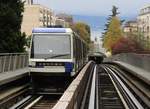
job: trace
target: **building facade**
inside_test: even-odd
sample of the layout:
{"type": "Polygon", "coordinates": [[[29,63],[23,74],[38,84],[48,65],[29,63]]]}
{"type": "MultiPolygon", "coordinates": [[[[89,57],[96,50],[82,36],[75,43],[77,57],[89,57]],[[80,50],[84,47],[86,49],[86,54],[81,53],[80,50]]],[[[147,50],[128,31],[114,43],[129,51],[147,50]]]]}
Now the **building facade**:
{"type": "Polygon", "coordinates": [[[124,33],[137,33],[138,29],[138,24],[136,20],[134,21],[130,21],[126,22],[123,28],[124,33]]]}
{"type": "Polygon", "coordinates": [[[61,26],[64,27],[69,27],[69,23],[67,22],[63,19],[61,19],[57,17],[55,17],[55,25],[61,26]]]}
{"type": "Polygon", "coordinates": [[[145,46],[147,48],[149,48],[150,46],[150,42],[149,44],[150,40],[150,4],[148,5],[147,5],[142,8],[141,9],[139,14],[137,18],[138,26],[138,31],[141,35],[140,34],[140,39],[142,42],[144,47],[145,46]]]}
{"type": "Polygon", "coordinates": [[[146,38],[150,38],[150,5],[146,5],[148,6],[145,6],[141,9],[138,17],[137,16],[138,24],[138,31],[143,34],[144,37],[146,38]]]}
{"type": "Polygon", "coordinates": [[[60,13],[56,15],[57,18],[62,19],[70,25],[73,25],[73,17],[70,15],[64,13],[60,13]]]}
{"type": "Polygon", "coordinates": [[[33,0],[22,0],[22,3],[23,1],[25,5],[32,5],[33,4],[33,0]]]}
{"type": "Polygon", "coordinates": [[[43,6],[39,4],[33,4],[33,1],[31,0],[25,0],[24,10],[22,23],[21,28],[21,32],[25,32],[27,36],[30,36],[32,33],[32,29],[36,27],[45,27],[57,25],[64,27],[69,27],[69,22],[65,21],[65,19],[61,18],[55,16],[53,11],[50,9],[43,6]]]}
{"type": "Polygon", "coordinates": [[[32,31],[33,28],[36,27],[46,27],[50,25],[56,25],[53,23],[55,23],[53,14],[52,10],[41,5],[37,4],[33,4],[31,5],[25,5],[24,8],[23,19],[21,27],[21,32],[25,32],[27,35],[31,35],[32,31]]]}

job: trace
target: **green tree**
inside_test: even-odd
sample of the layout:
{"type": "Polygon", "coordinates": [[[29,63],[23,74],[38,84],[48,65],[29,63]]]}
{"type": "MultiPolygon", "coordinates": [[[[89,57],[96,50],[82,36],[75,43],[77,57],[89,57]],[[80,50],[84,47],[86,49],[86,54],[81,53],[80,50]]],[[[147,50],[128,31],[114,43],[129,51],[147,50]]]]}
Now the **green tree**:
{"type": "Polygon", "coordinates": [[[24,32],[23,35],[20,31],[22,19],[22,13],[24,9],[24,2],[23,4],[21,0],[1,0],[0,3],[0,53],[9,52],[9,53],[16,52],[23,52],[24,50],[24,46],[26,42],[25,40],[25,36],[24,32]]]}
{"type": "Polygon", "coordinates": [[[121,13],[118,12],[118,8],[115,6],[113,6],[112,9],[112,14],[110,15],[109,16],[107,20],[108,20],[106,24],[105,25],[105,30],[104,28],[105,32],[103,34],[103,40],[102,38],[103,42],[103,47],[107,49],[109,51],[111,51],[112,47],[112,45],[114,45],[123,35],[121,28],[121,25],[123,21],[124,20],[120,21],[120,19],[116,16],[121,13]]]}
{"type": "Polygon", "coordinates": [[[104,38],[103,44],[106,49],[110,51],[111,51],[112,47],[123,35],[121,28],[121,24],[119,18],[115,16],[113,17],[112,18],[108,27],[108,30],[105,35],[104,38]]]}
{"type": "Polygon", "coordinates": [[[105,25],[105,30],[104,28],[105,32],[103,33],[103,37],[105,35],[108,29],[110,22],[113,16],[114,17],[121,13],[118,12],[118,8],[115,6],[113,6],[111,12],[113,13],[110,15],[109,16],[107,19],[107,23],[105,25]]]}
{"type": "MultiPolygon", "coordinates": [[[[103,34],[102,32],[103,38],[104,38],[104,37],[106,34],[108,30],[109,25],[112,18],[113,17],[117,17],[118,14],[120,14],[120,12],[118,12],[118,7],[114,6],[113,5],[111,12],[113,13],[110,15],[109,16],[107,19],[107,23],[105,24],[105,28],[103,34]]],[[[120,22],[121,24],[126,20],[121,20],[120,22]]],[[[103,39],[103,40],[104,40],[104,39],[103,39]]]]}
{"type": "Polygon", "coordinates": [[[32,36],[31,35],[27,37],[26,38],[26,46],[29,48],[30,47],[31,39],[32,36]]]}
{"type": "Polygon", "coordinates": [[[114,17],[118,15],[119,14],[121,13],[118,12],[118,8],[115,6],[113,6],[112,11],[112,15],[110,16],[114,17]]]}
{"type": "Polygon", "coordinates": [[[87,24],[80,22],[76,22],[78,23],[73,24],[71,28],[85,41],[88,45],[90,42],[90,35],[91,31],[90,33],[90,28],[87,24]]]}

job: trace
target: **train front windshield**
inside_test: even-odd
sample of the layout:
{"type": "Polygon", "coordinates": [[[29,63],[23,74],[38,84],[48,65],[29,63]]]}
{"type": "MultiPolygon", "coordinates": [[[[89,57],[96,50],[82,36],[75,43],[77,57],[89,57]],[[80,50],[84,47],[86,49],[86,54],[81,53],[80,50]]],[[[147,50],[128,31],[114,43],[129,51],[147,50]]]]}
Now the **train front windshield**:
{"type": "Polygon", "coordinates": [[[34,35],[33,36],[31,50],[31,58],[40,59],[70,59],[71,57],[71,40],[69,35],[64,35],[56,34],[58,35],[50,34],[36,34],[34,35]]]}

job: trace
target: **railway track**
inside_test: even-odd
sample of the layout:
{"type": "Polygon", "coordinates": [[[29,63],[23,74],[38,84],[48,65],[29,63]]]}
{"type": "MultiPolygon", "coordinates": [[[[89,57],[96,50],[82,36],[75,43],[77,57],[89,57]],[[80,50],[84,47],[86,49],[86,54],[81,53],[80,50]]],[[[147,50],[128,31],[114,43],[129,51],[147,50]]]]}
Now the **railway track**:
{"type": "Polygon", "coordinates": [[[62,95],[64,91],[69,83],[69,81],[65,83],[67,83],[68,84],[64,84],[62,83],[64,83],[64,79],[63,78],[61,79],[57,79],[53,77],[51,77],[51,79],[47,77],[42,77],[36,76],[36,80],[34,80],[34,85],[33,83],[29,89],[29,93],[30,91],[29,95],[28,95],[23,99],[19,102],[18,102],[10,108],[13,109],[51,109],[57,102],[62,95]],[[60,85],[62,84],[63,84],[64,85],[60,85]],[[33,86],[35,87],[32,87],[33,86]]]}
{"type": "Polygon", "coordinates": [[[108,65],[106,66],[117,74],[115,75],[118,75],[124,83],[129,88],[136,98],[144,108],[145,109],[146,109],[150,108],[150,88],[149,88],[150,86],[146,83],[131,73],[124,69],[122,69],[122,70],[117,67],[117,66],[112,65],[108,65]]]}
{"type": "Polygon", "coordinates": [[[28,84],[24,85],[21,86],[15,87],[5,90],[3,90],[0,94],[0,109],[8,109],[19,101],[23,99],[24,99],[24,97],[28,95],[28,84]]]}
{"type": "Polygon", "coordinates": [[[34,106],[30,108],[33,109],[52,109],[55,104],[56,104],[56,100],[50,100],[52,101],[48,100],[43,100],[41,101],[37,104],[34,106]]]}
{"type": "Polygon", "coordinates": [[[56,104],[60,97],[60,95],[39,95],[41,96],[34,95],[30,95],[28,96],[16,104],[9,109],[52,109],[52,107],[56,104]]]}
{"type": "Polygon", "coordinates": [[[26,107],[24,108],[27,109],[52,109],[53,107],[57,102],[59,98],[59,96],[55,95],[54,97],[54,94],[52,98],[52,96],[41,96],[39,97],[26,107]]]}
{"type": "MultiPolygon", "coordinates": [[[[1,92],[0,90],[0,109],[50,109],[55,105],[57,101],[61,96],[63,93],[56,90],[57,89],[56,87],[55,91],[53,87],[48,89],[42,90],[44,92],[36,92],[32,93],[31,87],[29,83],[28,84],[15,86],[13,87],[8,87],[4,88],[1,92]],[[46,90],[46,93],[45,91],[46,90]]],[[[62,91],[62,88],[61,89],[62,91]]]]}
{"type": "Polygon", "coordinates": [[[125,80],[125,74],[122,73],[115,67],[111,65],[101,64],[102,65],[97,65],[95,68],[95,76],[93,76],[93,80],[92,82],[96,85],[90,86],[93,87],[93,86],[96,88],[91,89],[91,95],[93,92],[93,94],[90,99],[89,105],[88,109],[91,109],[91,107],[97,109],[137,109],[148,109],[150,108],[149,105],[150,101],[149,97],[148,89],[146,90],[145,90],[145,89],[149,87],[141,83],[139,85],[141,89],[139,90],[144,90],[146,91],[139,93],[139,91],[135,90],[135,86],[136,88],[138,85],[134,83],[137,83],[137,80],[134,78],[130,76],[130,78],[126,75],[127,78],[125,80]],[[144,98],[141,98],[141,96],[143,97],[144,95],[148,95],[147,98],[148,96],[147,100],[145,96],[144,98]],[[92,97],[93,96],[95,96],[95,99],[92,97]],[[130,85],[133,84],[135,85],[130,85]],[[145,93],[143,94],[140,93],[145,93]],[[92,104],[93,106],[90,105],[92,104]],[[128,82],[127,80],[128,78],[128,82]],[[92,90],[94,89],[94,91],[92,90]]]}
{"type": "MultiPolygon", "coordinates": [[[[122,73],[124,72],[112,65],[104,64],[100,64],[102,65],[96,65],[95,68],[93,66],[91,72],[95,72],[94,73],[90,73],[91,75],[88,83],[89,85],[87,92],[84,92],[84,94],[89,96],[82,99],[83,104],[90,104],[88,108],[88,105],[84,105],[80,108],[83,109],[110,109],[149,109],[149,101],[150,103],[149,94],[149,89],[145,89],[149,87],[149,86],[141,82],[136,78],[130,75],[127,75],[127,73],[122,73]],[[91,106],[90,106],[92,103],[93,107],[91,106]],[[92,98],[92,100],[88,100],[92,98]]],[[[52,109],[62,95],[64,93],[61,93],[54,89],[53,87],[49,89],[46,87],[47,88],[43,90],[47,92],[45,93],[46,92],[35,93],[31,95],[29,95],[20,100],[21,101],[17,103],[10,108],[11,109],[52,109]]],[[[45,85],[46,82],[41,83],[45,85]]],[[[0,107],[0,109],[5,109],[3,108],[0,107]]],[[[67,87],[66,85],[65,88],[67,87]]]]}
{"type": "Polygon", "coordinates": [[[124,106],[120,98],[114,85],[113,86],[113,81],[109,74],[109,73],[106,72],[105,69],[103,69],[100,65],[98,68],[97,78],[98,80],[97,84],[97,88],[96,86],[98,93],[98,99],[99,103],[98,101],[99,106],[98,107],[102,109],[124,109],[124,106]]]}

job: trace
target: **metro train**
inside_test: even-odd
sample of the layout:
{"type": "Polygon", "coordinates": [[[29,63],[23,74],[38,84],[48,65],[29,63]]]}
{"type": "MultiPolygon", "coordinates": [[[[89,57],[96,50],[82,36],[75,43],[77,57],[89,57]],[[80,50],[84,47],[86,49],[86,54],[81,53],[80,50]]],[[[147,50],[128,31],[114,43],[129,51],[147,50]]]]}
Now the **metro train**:
{"type": "Polygon", "coordinates": [[[35,28],[32,30],[32,34],[31,43],[29,57],[29,64],[30,72],[33,74],[46,74],[56,76],[54,75],[61,76],[75,76],[77,73],[83,66],[86,63],[87,59],[87,54],[88,48],[86,44],[72,29],[68,28],[35,28]]]}

